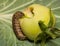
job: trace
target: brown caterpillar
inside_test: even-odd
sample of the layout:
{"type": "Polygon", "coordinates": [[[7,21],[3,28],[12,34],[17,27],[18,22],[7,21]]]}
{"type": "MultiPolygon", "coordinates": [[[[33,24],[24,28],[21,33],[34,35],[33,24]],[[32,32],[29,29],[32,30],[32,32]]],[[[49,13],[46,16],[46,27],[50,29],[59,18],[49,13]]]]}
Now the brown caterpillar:
{"type": "Polygon", "coordinates": [[[25,14],[19,11],[18,11],[13,15],[12,20],[12,24],[13,30],[16,36],[19,40],[23,40],[27,38],[26,37],[23,33],[19,22],[19,19],[23,17],[24,15],[25,14]]]}

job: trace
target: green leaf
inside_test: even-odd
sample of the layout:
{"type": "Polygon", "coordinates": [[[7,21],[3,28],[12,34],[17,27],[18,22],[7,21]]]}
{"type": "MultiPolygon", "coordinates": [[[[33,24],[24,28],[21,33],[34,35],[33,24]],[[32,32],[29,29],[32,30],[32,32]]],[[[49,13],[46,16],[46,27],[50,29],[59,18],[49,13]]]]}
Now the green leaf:
{"type": "MultiPolygon", "coordinates": [[[[0,0],[0,46],[33,46],[33,43],[28,41],[24,41],[18,40],[14,34],[13,30],[12,29],[12,20],[11,22],[12,18],[12,15],[17,11],[21,11],[22,10],[27,6],[33,3],[37,3],[48,7],[51,8],[51,9],[55,15],[56,19],[56,23],[55,27],[58,27],[60,30],[60,0],[0,0]]],[[[51,40],[47,42],[47,46],[60,46],[60,38],[56,38],[58,39],[51,40]]],[[[37,46],[41,45],[39,44],[37,44],[37,46]]]]}

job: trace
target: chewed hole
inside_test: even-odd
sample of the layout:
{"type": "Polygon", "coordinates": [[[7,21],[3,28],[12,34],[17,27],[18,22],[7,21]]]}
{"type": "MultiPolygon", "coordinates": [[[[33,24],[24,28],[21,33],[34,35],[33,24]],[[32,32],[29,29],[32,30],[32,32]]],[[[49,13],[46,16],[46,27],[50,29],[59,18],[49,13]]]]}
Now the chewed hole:
{"type": "Polygon", "coordinates": [[[34,13],[33,10],[35,10],[31,7],[30,6],[30,10],[34,17],[34,13]]]}

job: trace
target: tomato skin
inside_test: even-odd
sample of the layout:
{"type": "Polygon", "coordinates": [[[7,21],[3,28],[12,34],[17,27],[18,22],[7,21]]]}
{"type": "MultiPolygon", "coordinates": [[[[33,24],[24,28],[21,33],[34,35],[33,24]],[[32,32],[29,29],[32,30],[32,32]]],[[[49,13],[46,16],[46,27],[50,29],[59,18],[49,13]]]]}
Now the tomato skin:
{"type": "MultiPolygon", "coordinates": [[[[22,18],[19,19],[21,28],[22,28],[22,32],[29,38],[27,39],[34,40],[35,40],[37,36],[41,33],[42,33],[42,31],[39,26],[38,23],[39,21],[43,21],[46,26],[48,26],[48,24],[50,20],[50,9],[44,6],[36,4],[34,4],[28,7],[29,8],[33,7],[31,8],[33,8],[33,12],[34,14],[31,13],[30,9],[26,9],[26,12],[25,10],[23,11],[25,15],[25,17],[21,19],[22,18]],[[31,16],[30,17],[30,15],[31,15],[31,16]],[[34,16],[33,17],[33,15],[34,15],[34,16]]],[[[55,18],[52,14],[53,18],[54,23],[55,23],[55,18]]],[[[54,24],[52,25],[54,26],[54,24]]]]}

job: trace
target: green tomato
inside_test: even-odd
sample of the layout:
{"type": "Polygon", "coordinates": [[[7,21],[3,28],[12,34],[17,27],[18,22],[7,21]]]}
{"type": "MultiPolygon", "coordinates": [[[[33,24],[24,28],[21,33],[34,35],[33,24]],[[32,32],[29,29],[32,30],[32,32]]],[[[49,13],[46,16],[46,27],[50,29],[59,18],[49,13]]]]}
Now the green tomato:
{"type": "MultiPolygon", "coordinates": [[[[19,19],[21,28],[22,28],[22,32],[29,38],[27,39],[34,40],[35,40],[37,36],[41,33],[42,33],[42,31],[39,26],[38,22],[41,21],[43,21],[46,26],[48,26],[50,19],[50,9],[44,6],[36,4],[34,4],[30,6],[25,10],[23,12],[25,16],[25,17],[19,19]]],[[[53,17],[54,19],[54,16],[53,17]]],[[[55,21],[54,22],[55,24],[55,21]]]]}

